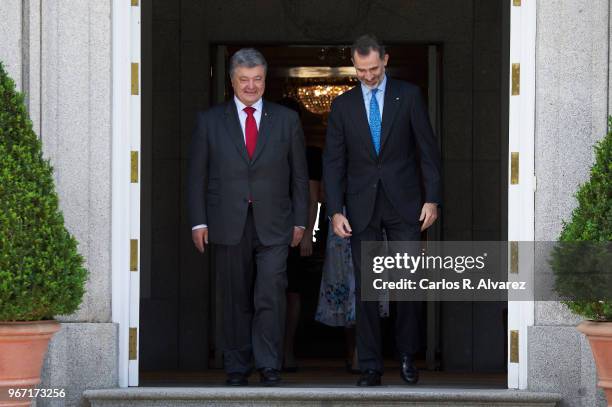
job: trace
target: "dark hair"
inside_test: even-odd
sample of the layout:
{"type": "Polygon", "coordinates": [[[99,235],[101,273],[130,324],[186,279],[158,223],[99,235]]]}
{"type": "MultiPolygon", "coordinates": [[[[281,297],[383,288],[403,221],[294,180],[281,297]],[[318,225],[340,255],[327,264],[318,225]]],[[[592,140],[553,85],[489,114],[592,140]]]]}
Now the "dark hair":
{"type": "Polygon", "coordinates": [[[288,108],[295,111],[300,117],[302,114],[302,109],[299,102],[293,98],[289,97],[284,97],[278,101],[278,105],[279,104],[288,108]]]}
{"type": "Polygon", "coordinates": [[[370,52],[375,51],[379,53],[380,59],[383,59],[385,55],[385,46],[373,35],[367,34],[361,36],[355,40],[351,47],[351,58],[354,58],[356,52],[362,56],[366,56],[370,54],[370,52]]]}

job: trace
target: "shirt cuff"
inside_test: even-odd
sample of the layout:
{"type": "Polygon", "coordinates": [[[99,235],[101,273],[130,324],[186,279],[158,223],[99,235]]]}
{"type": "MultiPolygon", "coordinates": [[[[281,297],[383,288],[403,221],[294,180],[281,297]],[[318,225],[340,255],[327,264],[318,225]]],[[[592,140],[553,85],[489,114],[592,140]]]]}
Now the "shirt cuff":
{"type": "Polygon", "coordinates": [[[201,225],[197,225],[192,227],[192,231],[198,229],[207,228],[207,225],[205,224],[199,224],[201,225]]]}
{"type": "Polygon", "coordinates": [[[305,230],[307,228],[304,226],[295,226],[297,227],[305,230]]]}

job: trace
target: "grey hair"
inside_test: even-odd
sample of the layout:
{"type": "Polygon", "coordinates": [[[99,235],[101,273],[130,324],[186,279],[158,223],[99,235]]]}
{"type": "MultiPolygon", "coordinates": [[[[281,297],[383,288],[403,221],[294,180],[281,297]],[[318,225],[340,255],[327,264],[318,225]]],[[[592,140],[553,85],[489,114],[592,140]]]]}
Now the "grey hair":
{"type": "Polygon", "coordinates": [[[233,54],[230,60],[230,64],[229,71],[230,77],[233,77],[234,72],[237,67],[243,67],[252,68],[256,66],[263,66],[266,73],[267,71],[267,63],[264,57],[260,52],[253,48],[242,48],[233,54]]]}

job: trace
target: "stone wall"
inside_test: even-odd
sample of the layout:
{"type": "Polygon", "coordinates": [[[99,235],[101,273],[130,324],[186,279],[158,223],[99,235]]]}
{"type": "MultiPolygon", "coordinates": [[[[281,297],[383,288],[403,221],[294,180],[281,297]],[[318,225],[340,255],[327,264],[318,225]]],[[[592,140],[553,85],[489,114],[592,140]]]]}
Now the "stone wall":
{"type": "MultiPolygon", "coordinates": [[[[184,0],[180,2],[157,2],[153,43],[162,43],[160,65],[150,75],[163,84],[152,97],[153,127],[159,135],[154,150],[168,163],[167,174],[181,174],[194,111],[208,105],[210,86],[208,74],[209,43],[231,43],[249,38],[253,42],[283,41],[296,43],[349,42],[357,33],[373,31],[389,42],[436,42],[444,46],[442,139],[446,158],[445,183],[446,214],[453,220],[443,226],[447,239],[503,238],[503,230],[487,230],[487,223],[473,217],[473,212],[498,219],[504,215],[495,207],[483,207],[477,196],[493,196],[503,204],[503,192],[480,190],[475,180],[497,175],[504,167],[503,146],[497,145],[503,132],[503,69],[495,38],[504,39],[495,21],[500,5],[487,0],[451,3],[440,0],[410,3],[394,0],[381,4],[368,2],[348,16],[353,25],[334,19],[331,13],[321,13],[320,25],[308,27],[305,10],[290,8],[279,0],[272,0],[255,9],[255,2],[239,7],[232,2],[184,0]],[[455,188],[458,174],[471,174],[469,188],[455,188]],[[324,27],[334,27],[334,39],[324,27]],[[257,23],[276,20],[275,25],[257,23]]],[[[43,387],[64,387],[76,403],[83,388],[117,386],[117,327],[111,323],[111,44],[111,1],[63,0],[1,0],[0,5],[0,58],[25,95],[36,132],[43,140],[45,154],[54,164],[56,183],[67,226],[80,242],[79,250],[85,256],[90,276],[82,308],[74,315],[60,318],[64,327],[52,341],[45,366],[43,387]]],[[[572,194],[586,177],[593,159],[592,144],[606,133],[606,117],[610,112],[610,9],[608,0],[550,0],[538,2],[536,65],[536,161],[535,240],[554,240],[575,204],[572,194]]],[[[587,341],[572,328],[580,319],[571,315],[558,303],[536,303],[535,326],[529,330],[529,388],[564,393],[564,405],[604,405],[602,393],[595,388],[596,375],[587,341]]],[[[344,1],[310,3],[313,9],[336,6],[339,13],[350,10],[344,1]]],[[[176,232],[187,225],[179,218],[176,232]]],[[[184,247],[189,244],[188,237],[177,243],[184,247]]]]}
{"type": "Polygon", "coordinates": [[[80,309],[74,315],[57,317],[62,323],[62,330],[52,338],[43,373],[42,387],[65,388],[67,400],[39,400],[38,406],[66,402],[70,405],[79,404],[84,388],[117,386],[117,328],[111,321],[111,94],[112,81],[111,34],[111,0],[92,1],[84,0],[2,0],[0,4],[0,57],[15,80],[19,90],[25,92],[27,105],[36,132],[43,141],[43,153],[53,164],[55,181],[67,228],[78,240],[80,253],[84,255],[89,273],[85,295],[80,309]]]}
{"type": "MultiPolygon", "coordinates": [[[[537,11],[536,69],[535,163],[537,189],[535,196],[535,241],[557,240],[563,222],[568,220],[576,202],[573,196],[580,184],[588,179],[589,169],[594,160],[593,145],[606,134],[609,109],[609,85],[610,5],[608,0],[552,0],[538,2],[537,11]]],[[[564,395],[563,406],[605,406],[603,393],[595,387],[596,374],[588,340],[574,328],[582,319],[572,314],[565,306],[556,302],[537,302],[535,308],[535,325],[529,329],[529,387],[534,390],[558,392],[564,395]]]]}

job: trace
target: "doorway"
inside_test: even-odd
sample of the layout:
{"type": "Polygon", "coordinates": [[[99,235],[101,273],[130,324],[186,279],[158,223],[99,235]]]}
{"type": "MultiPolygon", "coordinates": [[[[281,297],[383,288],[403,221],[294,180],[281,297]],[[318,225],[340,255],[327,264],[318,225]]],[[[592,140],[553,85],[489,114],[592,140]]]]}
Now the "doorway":
{"type": "MultiPolygon", "coordinates": [[[[150,32],[143,31],[143,62],[143,234],[141,288],[140,364],[142,371],[196,371],[214,368],[218,361],[214,289],[209,257],[202,258],[193,251],[184,214],[183,188],[185,161],[194,112],[227,98],[227,77],[219,65],[219,54],[229,55],[232,49],[253,44],[253,38],[262,38],[255,44],[265,53],[271,68],[266,97],[272,100],[282,96],[287,77],[284,69],[305,66],[322,57],[342,59],[341,51],[355,35],[350,28],[338,33],[339,38],[320,38],[328,33],[312,33],[313,27],[300,29],[299,18],[280,5],[256,16],[258,27],[277,24],[276,31],[267,28],[257,33],[241,32],[238,38],[219,22],[232,20],[228,7],[220,2],[201,2],[182,0],[173,5],[155,5],[149,10],[150,32]],[[283,10],[287,19],[273,23],[272,9],[283,10]],[[206,12],[216,9],[215,22],[206,12]],[[306,59],[299,52],[311,52],[306,59]]],[[[506,221],[505,174],[507,147],[501,138],[507,131],[507,122],[502,113],[506,108],[503,36],[503,2],[475,2],[469,11],[445,1],[443,6],[419,4],[391,12],[383,9],[369,12],[387,17],[353,28],[354,32],[374,31],[388,44],[391,57],[389,74],[419,84],[430,101],[435,98],[434,116],[444,158],[445,207],[436,239],[459,240],[503,240],[506,221]],[[438,75],[433,96],[430,81],[431,47],[435,48],[438,75]],[[455,26],[444,25],[444,17],[456,22],[455,26]]],[[[429,309],[431,325],[424,330],[436,333],[434,342],[428,337],[428,350],[436,363],[432,367],[452,371],[505,373],[505,348],[504,304],[442,303],[429,309]],[[493,357],[481,359],[486,347],[493,357]]],[[[301,329],[314,337],[299,335],[305,357],[313,357],[309,346],[326,338],[323,328],[305,321],[301,329]]],[[[325,124],[311,117],[303,123],[307,134],[322,142],[325,124]]],[[[336,354],[342,345],[340,334],[325,351],[336,354]]],[[[312,284],[315,292],[319,289],[313,276],[312,284]]]]}
{"type": "MultiPolygon", "coordinates": [[[[330,99],[312,100],[313,96],[306,91],[316,86],[321,90],[336,88],[348,89],[358,85],[350,59],[350,44],[324,45],[280,45],[252,44],[232,45],[214,44],[210,51],[214,59],[212,75],[212,98],[217,104],[233,98],[227,65],[232,54],[242,47],[251,46],[262,52],[269,64],[265,96],[267,100],[283,103],[287,98],[294,100],[300,107],[300,114],[307,148],[323,149],[325,142],[326,125],[330,99]]],[[[330,363],[334,359],[337,366],[343,365],[347,353],[345,331],[340,328],[334,329],[315,321],[324,256],[324,249],[315,251],[314,255],[304,261],[299,277],[301,310],[295,341],[296,356],[310,364],[317,363],[330,363]]],[[[427,100],[434,127],[439,129],[439,96],[440,70],[442,55],[440,46],[435,44],[388,44],[386,49],[393,57],[393,63],[387,68],[387,74],[394,78],[409,81],[420,87],[427,100]]],[[[386,356],[393,359],[393,337],[390,328],[394,323],[390,321],[385,326],[387,343],[384,348],[389,350],[386,356]]],[[[424,237],[435,241],[441,234],[440,222],[424,237]]],[[[222,357],[218,346],[214,346],[214,367],[221,367],[222,357]]],[[[437,333],[432,331],[428,336],[425,323],[422,328],[424,343],[430,336],[434,344],[437,333]]],[[[221,321],[223,310],[211,308],[213,320],[221,321]]],[[[438,367],[433,353],[429,364],[438,367]]],[[[215,345],[223,339],[214,333],[215,345]]],[[[214,274],[210,283],[213,291],[215,286],[214,274]]],[[[423,362],[428,358],[424,351],[422,355],[423,362]]],[[[290,273],[290,281],[295,275],[290,273]]],[[[290,282],[290,287],[297,284],[290,282]]],[[[437,311],[432,307],[431,312],[437,311]]],[[[216,324],[213,329],[218,329],[216,324]]]]}

